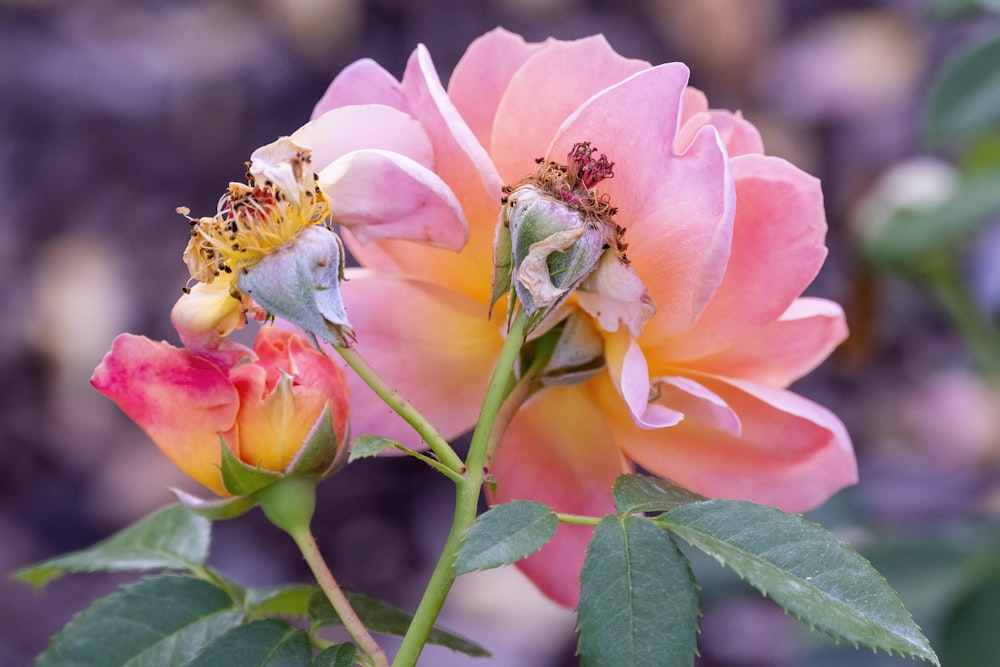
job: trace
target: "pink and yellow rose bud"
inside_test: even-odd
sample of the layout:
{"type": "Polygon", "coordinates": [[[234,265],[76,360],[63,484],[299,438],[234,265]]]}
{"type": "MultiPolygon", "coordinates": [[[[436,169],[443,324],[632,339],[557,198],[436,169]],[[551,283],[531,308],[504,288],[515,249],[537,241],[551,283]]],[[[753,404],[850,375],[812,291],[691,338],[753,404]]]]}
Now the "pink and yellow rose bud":
{"type": "Polygon", "coordinates": [[[128,333],[119,336],[91,379],[92,386],[111,399],[144,430],[165,455],[184,472],[222,497],[247,493],[246,485],[234,484],[222,471],[235,469],[231,463],[276,479],[289,474],[317,479],[333,474],[345,460],[349,410],[347,385],[341,369],[298,334],[272,327],[263,327],[258,334],[253,351],[255,360],[248,351],[241,356],[204,355],[128,333]],[[223,456],[223,445],[232,456],[223,456]]]}

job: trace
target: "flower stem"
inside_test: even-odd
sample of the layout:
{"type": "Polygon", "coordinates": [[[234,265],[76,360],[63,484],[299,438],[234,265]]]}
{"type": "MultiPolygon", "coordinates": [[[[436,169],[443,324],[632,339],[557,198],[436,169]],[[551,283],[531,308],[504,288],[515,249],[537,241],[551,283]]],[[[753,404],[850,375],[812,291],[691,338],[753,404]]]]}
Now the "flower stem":
{"type": "Polygon", "coordinates": [[[344,360],[373,391],[394,411],[415,429],[442,463],[456,472],[460,472],[463,466],[462,460],[435,428],[400,394],[389,386],[354,348],[333,346],[344,360]]]}
{"type": "Polygon", "coordinates": [[[465,465],[465,473],[456,490],[456,506],[452,524],[440,557],[393,663],[393,667],[414,667],[454,581],[453,564],[468,529],[476,519],[481,489],[484,479],[484,464],[496,417],[510,389],[511,373],[524,341],[526,320],[523,311],[519,311],[511,325],[507,338],[493,371],[473,435],[465,465]]]}
{"type": "Polygon", "coordinates": [[[984,373],[994,380],[1000,380],[1000,332],[985,318],[972,298],[965,283],[953,264],[934,267],[927,275],[928,281],[934,292],[951,316],[984,373]]]}
{"type": "Polygon", "coordinates": [[[368,657],[373,667],[388,667],[388,663],[384,650],[376,643],[352,608],[347,598],[337,583],[319,551],[311,531],[307,529],[303,531],[295,531],[290,533],[317,580],[318,584],[324,592],[349,633],[368,657]]]}

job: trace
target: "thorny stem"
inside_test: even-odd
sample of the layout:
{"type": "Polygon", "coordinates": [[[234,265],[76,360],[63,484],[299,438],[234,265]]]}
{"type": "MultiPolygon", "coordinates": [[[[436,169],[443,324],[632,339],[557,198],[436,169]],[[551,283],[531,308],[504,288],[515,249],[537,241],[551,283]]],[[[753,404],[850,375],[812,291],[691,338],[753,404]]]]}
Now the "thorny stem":
{"type": "Polygon", "coordinates": [[[453,564],[468,529],[476,519],[481,489],[484,481],[484,463],[497,416],[509,391],[511,373],[524,341],[527,318],[522,310],[515,317],[493,372],[473,435],[465,465],[466,469],[462,479],[457,485],[455,514],[447,539],[420,603],[393,663],[393,667],[414,667],[454,581],[453,564]]]}
{"type": "Polygon", "coordinates": [[[461,459],[448,443],[427,420],[423,415],[419,412],[400,394],[386,383],[359,353],[353,348],[334,346],[338,353],[363,381],[394,411],[415,429],[442,463],[456,473],[460,473],[464,464],[461,459]]]}

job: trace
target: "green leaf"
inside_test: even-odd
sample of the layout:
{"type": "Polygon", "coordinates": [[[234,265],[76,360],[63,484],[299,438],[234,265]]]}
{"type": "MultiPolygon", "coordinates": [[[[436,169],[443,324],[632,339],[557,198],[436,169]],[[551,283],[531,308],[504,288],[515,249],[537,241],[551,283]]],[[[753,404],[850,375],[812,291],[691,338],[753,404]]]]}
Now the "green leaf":
{"type": "Polygon", "coordinates": [[[351,446],[351,450],[348,461],[349,463],[359,459],[375,456],[390,449],[397,448],[403,446],[398,441],[378,435],[369,435],[361,435],[353,439],[351,446]]]}
{"type": "Polygon", "coordinates": [[[159,667],[186,666],[199,651],[224,633],[240,624],[243,616],[226,593],[206,581],[180,576],[162,576],[144,579],[95,602],[66,625],[38,660],[37,667],[117,667],[125,664],[131,667],[159,667]]]}
{"type": "Polygon", "coordinates": [[[352,643],[331,646],[323,651],[318,655],[313,663],[313,667],[354,667],[356,663],[356,648],[352,643]]]}
{"type": "Polygon", "coordinates": [[[221,454],[221,469],[223,484],[226,489],[235,496],[250,495],[274,483],[283,478],[280,474],[247,465],[235,456],[220,438],[221,454]]]}
{"type": "Polygon", "coordinates": [[[578,653],[587,667],[658,667],[691,666],[695,655],[698,624],[697,588],[687,560],[667,533],[648,518],[608,516],[599,523],[589,544],[581,576],[578,629],[579,633],[578,653]]]}
{"type": "Polygon", "coordinates": [[[308,617],[310,601],[319,590],[316,585],[292,584],[247,590],[245,605],[248,613],[254,616],[276,615],[287,616],[308,617]]]}
{"type": "Polygon", "coordinates": [[[558,519],[551,509],[542,503],[527,501],[514,501],[498,505],[479,516],[468,532],[454,563],[453,572],[458,575],[477,570],[482,570],[510,564],[528,556],[542,548],[555,534],[558,527],[558,519]]]}
{"type": "Polygon", "coordinates": [[[822,528],[797,516],[744,501],[713,500],[681,506],[658,517],[656,521],[734,571],[789,612],[808,624],[833,636],[873,648],[939,663],[934,651],[886,581],[863,557],[822,528]]]}
{"type": "Polygon", "coordinates": [[[184,569],[204,565],[208,557],[211,532],[210,521],[193,513],[183,506],[175,505],[160,511],[148,517],[90,548],[70,553],[23,569],[13,574],[13,578],[40,587],[67,573],[105,571],[141,571],[157,569],[184,569]]]}
{"type": "Polygon", "coordinates": [[[241,515],[256,505],[256,500],[251,496],[237,496],[226,498],[203,499],[176,488],[170,488],[171,492],[177,497],[178,501],[194,513],[211,520],[224,520],[234,518],[241,515]]]}
{"type": "Polygon", "coordinates": [[[663,512],[688,503],[706,500],[706,498],[677,485],[667,480],[646,475],[622,474],[616,478],[613,488],[613,494],[617,511],[621,516],[641,512],[663,512]]]}
{"type": "Polygon", "coordinates": [[[997,620],[1000,616],[1000,577],[991,581],[983,582],[962,595],[949,612],[942,631],[942,640],[940,645],[942,661],[944,665],[986,665],[1000,656],[1000,635],[997,631],[997,620]]]}
{"type": "MultiPolygon", "coordinates": [[[[362,622],[370,631],[403,637],[409,627],[412,618],[411,614],[371,597],[357,593],[344,591],[355,612],[362,622]]],[[[476,644],[454,634],[436,628],[430,632],[428,643],[443,646],[474,657],[488,657],[490,653],[476,644]]],[[[309,614],[315,628],[327,625],[342,625],[342,622],[324,594],[319,593],[311,600],[309,614]]]]}
{"type": "Polygon", "coordinates": [[[952,142],[963,143],[973,139],[982,132],[995,129],[1000,122],[1000,68],[996,67],[1000,60],[1000,35],[994,34],[967,47],[945,63],[931,89],[925,128],[928,141],[937,146],[952,142]]]}
{"type": "Polygon", "coordinates": [[[309,667],[312,663],[312,652],[308,635],[285,622],[275,619],[264,619],[233,628],[205,647],[186,667],[309,667]]]}

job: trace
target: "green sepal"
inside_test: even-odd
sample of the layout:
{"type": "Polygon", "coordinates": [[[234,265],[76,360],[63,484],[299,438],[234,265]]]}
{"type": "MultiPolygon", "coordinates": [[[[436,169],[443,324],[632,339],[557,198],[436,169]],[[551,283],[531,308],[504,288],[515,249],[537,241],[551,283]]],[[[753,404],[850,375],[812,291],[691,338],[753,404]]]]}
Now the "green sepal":
{"type": "Polygon", "coordinates": [[[331,413],[331,402],[327,402],[323,412],[317,421],[302,447],[290,463],[286,475],[308,477],[318,481],[334,474],[347,462],[347,433],[337,434],[334,429],[331,413]]]}
{"type": "Polygon", "coordinates": [[[494,242],[493,259],[494,263],[489,312],[490,316],[497,301],[506,294],[510,295],[510,306],[514,301],[514,296],[511,289],[513,266],[513,259],[511,234],[507,218],[508,207],[503,205],[497,225],[494,242]]]}
{"type": "Polygon", "coordinates": [[[171,487],[170,490],[182,505],[196,514],[210,520],[224,520],[234,518],[243,514],[255,506],[256,502],[252,496],[236,496],[228,498],[221,498],[203,499],[177,488],[171,487]]]}
{"type": "Polygon", "coordinates": [[[265,515],[270,522],[296,539],[309,534],[309,527],[315,511],[316,501],[315,481],[302,477],[286,477],[257,491],[255,496],[265,515]]]}
{"type": "Polygon", "coordinates": [[[241,496],[250,495],[280,480],[284,475],[248,465],[236,457],[220,436],[221,456],[221,469],[223,485],[227,491],[235,496],[241,496]]]}
{"type": "MultiPolygon", "coordinates": [[[[397,636],[404,636],[409,627],[413,617],[409,613],[369,596],[349,591],[344,591],[352,608],[366,628],[371,631],[397,636]]],[[[466,639],[435,627],[428,636],[428,643],[443,646],[474,657],[489,657],[490,653],[480,646],[466,639]]],[[[343,625],[342,621],[324,594],[320,591],[311,599],[309,615],[312,621],[313,630],[328,625],[343,625]]]]}
{"type": "Polygon", "coordinates": [[[70,572],[177,570],[203,566],[207,561],[211,537],[211,522],[180,505],[175,505],[159,511],[89,548],[67,554],[18,570],[11,578],[42,588],[49,582],[70,572]]]}

